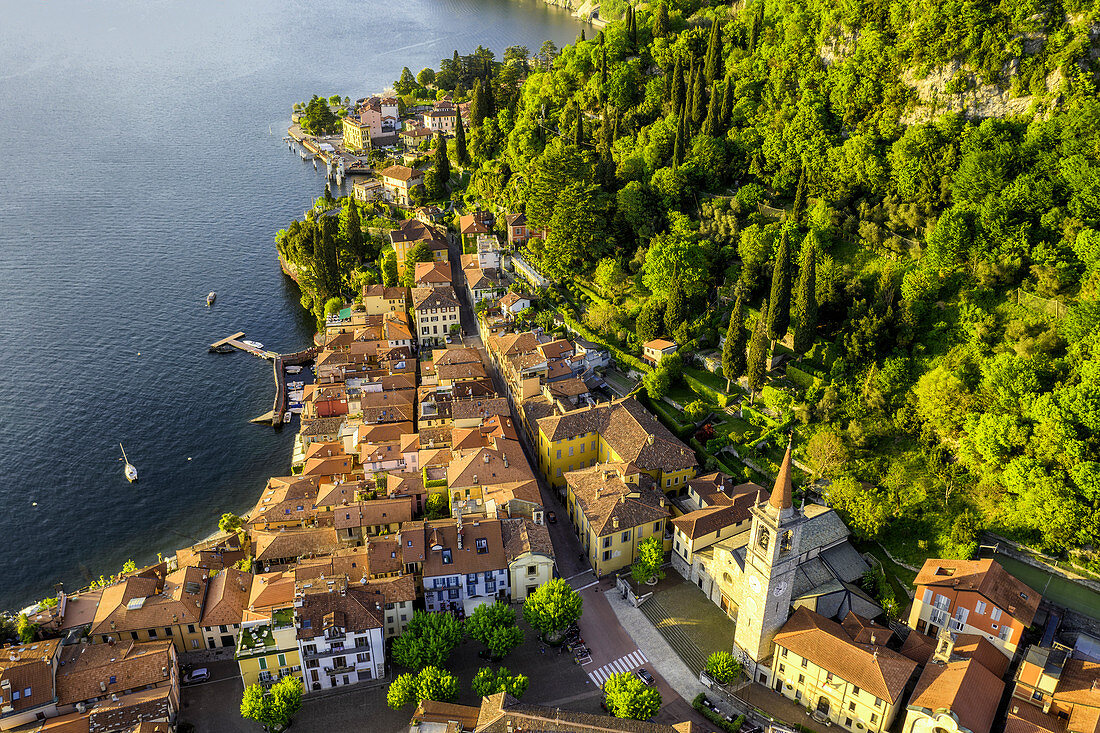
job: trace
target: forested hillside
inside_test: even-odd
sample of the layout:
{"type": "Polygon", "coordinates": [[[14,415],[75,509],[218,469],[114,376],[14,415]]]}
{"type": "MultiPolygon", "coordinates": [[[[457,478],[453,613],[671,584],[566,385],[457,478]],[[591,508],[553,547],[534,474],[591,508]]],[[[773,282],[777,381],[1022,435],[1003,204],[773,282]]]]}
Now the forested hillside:
{"type": "Polygon", "coordinates": [[[744,350],[760,311],[771,311],[747,357],[732,360],[734,376],[747,375],[769,341],[793,332],[792,347],[809,377],[793,404],[801,453],[831,484],[827,495],[863,536],[877,537],[908,557],[971,553],[982,526],[1061,552],[1094,546],[1100,526],[1100,107],[1097,97],[1098,14],[1094,3],[966,0],[750,0],[732,5],[676,1],[622,6],[623,19],[559,52],[547,44],[530,60],[525,49],[511,49],[501,64],[488,53],[446,60],[433,91],[474,90],[475,109],[456,161],[474,171],[466,190],[455,184],[452,198],[526,211],[530,226],[550,232],[527,253],[546,273],[574,289],[597,287],[602,298],[585,315],[586,326],[629,352],[657,333],[693,346],[716,345],[738,303],[728,332],[744,350]],[[996,109],[1012,117],[980,118],[996,109]],[[515,94],[517,71],[527,79],[515,94]]]}

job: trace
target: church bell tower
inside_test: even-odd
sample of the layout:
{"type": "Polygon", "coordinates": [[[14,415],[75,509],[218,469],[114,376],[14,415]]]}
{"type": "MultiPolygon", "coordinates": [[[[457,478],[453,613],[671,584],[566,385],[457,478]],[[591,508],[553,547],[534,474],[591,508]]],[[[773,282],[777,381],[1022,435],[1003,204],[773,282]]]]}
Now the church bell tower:
{"type": "Polygon", "coordinates": [[[800,552],[800,541],[805,515],[793,507],[791,472],[791,447],[789,443],[768,503],[759,503],[752,508],[752,521],[740,591],[740,599],[734,639],[736,646],[755,663],[765,662],[772,653],[774,636],[786,621],[789,615],[796,569],[800,552]]]}

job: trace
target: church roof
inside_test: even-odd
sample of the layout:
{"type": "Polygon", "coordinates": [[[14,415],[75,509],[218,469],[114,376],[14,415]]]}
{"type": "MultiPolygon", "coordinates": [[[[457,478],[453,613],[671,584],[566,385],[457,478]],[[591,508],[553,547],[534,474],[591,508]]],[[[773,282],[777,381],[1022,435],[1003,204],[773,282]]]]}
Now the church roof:
{"type": "Polygon", "coordinates": [[[789,442],[775,483],[769,499],[769,505],[779,511],[793,508],[791,469],[791,445],[789,442]]]}

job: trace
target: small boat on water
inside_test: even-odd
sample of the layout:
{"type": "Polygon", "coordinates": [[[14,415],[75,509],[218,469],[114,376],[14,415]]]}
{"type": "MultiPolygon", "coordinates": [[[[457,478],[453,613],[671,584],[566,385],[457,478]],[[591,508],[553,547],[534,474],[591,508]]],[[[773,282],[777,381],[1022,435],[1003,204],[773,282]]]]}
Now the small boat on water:
{"type": "Polygon", "coordinates": [[[122,451],[122,459],[124,462],[124,474],[127,480],[132,483],[138,480],[138,473],[136,467],[129,462],[127,458],[122,444],[120,443],[120,448],[122,451]]]}
{"type": "Polygon", "coordinates": [[[302,368],[301,366],[288,366],[285,370],[286,373],[291,374],[297,374],[301,372],[302,368]]]}
{"type": "Polygon", "coordinates": [[[212,353],[225,354],[233,353],[234,349],[233,347],[226,344],[223,345],[212,347],[208,350],[212,353]]]}
{"type": "Polygon", "coordinates": [[[248,340],[243,340],[242,343],[255,349],[261,350],[264,348],[262,343],[256,341],[248,340]]]}
{"type": "Polygon", "coordinates": [[[215,301],[216,297],[216,293],[214,291],[210,291],[206,297],[206,304],[208,307],[213,305],[215,301]]]}
{"type": "Polygon", "coordinates": [[[283,418],[283,422],[286,423],[290,423],[292,418],[292,412],[287,410],[284,414],[283,418]]]}

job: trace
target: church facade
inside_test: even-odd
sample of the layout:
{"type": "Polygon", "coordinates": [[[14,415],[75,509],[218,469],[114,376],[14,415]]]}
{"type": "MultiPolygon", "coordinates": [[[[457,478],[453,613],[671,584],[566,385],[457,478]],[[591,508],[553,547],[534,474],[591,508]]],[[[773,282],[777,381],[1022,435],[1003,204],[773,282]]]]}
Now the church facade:
{"type": "Polygon", "coordinates": [[[863,617],[876,617],[882,610],[857,584],[869,566],[851,544],[846,526],[831,508],[816,504],[794,507],[791,473],[791,451],[789,446],[771,494],[753,483],[727,488],[721,475],[698,479],[711,484],[691,486],[700,507],[674,519],[673,566],[735,621],[735,632],[730,646],[754,681],[771,687],[774,638],[796,608],[805,608],[830,618],[842,619],[850,610],[863,617]]]}

